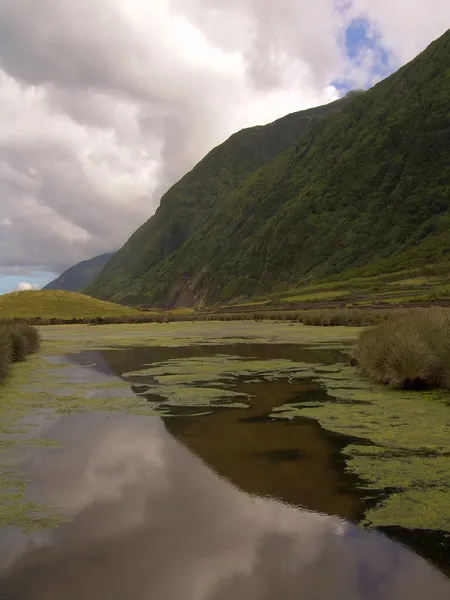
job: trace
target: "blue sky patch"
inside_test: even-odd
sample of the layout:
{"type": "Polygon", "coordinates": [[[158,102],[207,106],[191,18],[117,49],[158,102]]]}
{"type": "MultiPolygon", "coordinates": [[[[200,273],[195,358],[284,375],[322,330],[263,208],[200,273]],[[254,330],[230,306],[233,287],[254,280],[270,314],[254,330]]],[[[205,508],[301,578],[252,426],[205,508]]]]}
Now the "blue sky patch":
{"type": "Polygon", "coordinates": [[[391,74],[399,66],[393,63],[390,53],[383,47],[380,37],[373,28],[368,20],[363,18],[353,20],[344,31],[343,41],[346,55],[348,59],[350,68],[366,68],[367,70],[364,75],[365,81],[354,82],[351,77],[334,80],[331,84],[343,95],[356,87],[367,89],[379,80],[391,74]],[[366,63],[368,54],[371,59],[366,63]]]}
{"type": "Polygon", "coordinates": [[[10,292],[15,290],[20,283],[25,282],[32,284],[34,286],[42,287],[58,276],[57,274],[50,272],[38,272],[31,275],[0,275],[0,295],[10,292]]]}

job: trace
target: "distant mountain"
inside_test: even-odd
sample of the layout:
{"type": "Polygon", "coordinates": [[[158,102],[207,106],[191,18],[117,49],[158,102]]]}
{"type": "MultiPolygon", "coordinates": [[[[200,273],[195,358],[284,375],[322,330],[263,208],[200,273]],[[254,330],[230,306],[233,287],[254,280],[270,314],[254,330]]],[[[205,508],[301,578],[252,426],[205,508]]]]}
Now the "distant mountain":
{"type": "Polygon", "coordinates": [[[62,290],[76,292],[82,291],[98,277],[108,261],[115,253],[106,253],[81,262],[69,268],[57,278],[45,286],[43,289],[56,290],[62,290]]]}
{"type": "Polygon", "coordinates": [[[169,306],[216,302],[293,287],[303,282],[320,282],[330,278],[383,273],[447,262],[450,270],[450,29],[415,59],[367,92],[358,92],[325,107],[291,115],[268,126],[243,130],[214,150],[164,196],[156,214],[138,230],[108,264],[99,278],[87,291],[101,298],[130,303],[169,306]]]}

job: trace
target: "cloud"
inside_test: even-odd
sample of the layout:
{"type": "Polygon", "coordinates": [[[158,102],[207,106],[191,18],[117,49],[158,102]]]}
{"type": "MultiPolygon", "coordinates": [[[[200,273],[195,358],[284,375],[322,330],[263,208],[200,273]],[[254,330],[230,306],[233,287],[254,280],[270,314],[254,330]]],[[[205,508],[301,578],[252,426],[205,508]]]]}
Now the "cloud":
{"type": "Polygon", "coordinates": [[[387,51],[392,53],[394,62],[399,66],[412,59],[429,44],[447,30],[450,22],[450,4],[445,0],[397,0],[354,0],[348,4],[346,11],[347,18],[365,18],[372,24],[372,28],[379,36],[380,42],[387,51]]]}
{"type": "Polygon", "coordinates": [[[28,282],[19,282],[15,289],[15,291],[27,291],[36,290],[40,288],[38,286],[28,282]]]}
{"type": "Polygon", "coordinates": [[[286,113],[333,100],[339,95],[331,81],[373,82],[377,53],[369,47],[356,63],[347,57],[343,32],[356,19],[365,19],[375,33],[378,45],[389,52],[390,68],[406,61],[442,32],[449,8],[446,0],[434,0],[434,17],[430,12],[427,0],[418,0],[411,9],[403,0],[372,2],[365,0],[343,3],[327,0],[309,3],[298,0],[197,0],[78,0],[40,0],[38,19],[34,0],[5,0],[0,7],[0,272],[60,271],[81,260],[119,247],[135,229],[155,211],[162,193],[214,146],[241,127],[268,122],[286,113]]]}

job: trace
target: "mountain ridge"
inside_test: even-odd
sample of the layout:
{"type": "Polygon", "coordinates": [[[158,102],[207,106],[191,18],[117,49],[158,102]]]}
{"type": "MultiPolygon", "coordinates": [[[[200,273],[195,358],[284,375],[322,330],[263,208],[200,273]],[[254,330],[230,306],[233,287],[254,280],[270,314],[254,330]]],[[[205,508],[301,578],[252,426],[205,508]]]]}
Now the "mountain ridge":
{"type": "MultiPolygon", "coordinates": [[[[164,305],[213,303],[239,297],[247,298],[279,288],[295,287],[299,282],[322,281],[327,278],[357,273],[374,274],[441,262],[450,258],[450,82],[450,29],[412,61],[368,91],[352,96],[327,118],[318,119],[288,148],[241,179],[233,179],[234,187],[223,194],[220,201],[198,217],[191,231],[169,255],[156,260],[133,280],[120,284],[115,273],[108,268],[87,292],[114,300],[140,304],[164,305]]],[[[133,268],[134,258],[121,250],[110,264],[121,263],[121,268],[133,268]]],[[[142,235],[148,235],[144,225],[142,235]]]]}
{"type": "Polygon", "coordinates": [[[59,276],[42,288],[45,290],[60,290],[74,292],[80,292],[94,281],[100,274],[107,262],[114,254],[114,252],[102,254],[80,262],[67,269],[59,276]]]}
{"type": "Polygon", "coordinates": [[[224,142],[210,151],[199,163],[164,194],[154,215],[138,228],[128,241],[110,261],[100,281],[88,287],[87,293],[103,299],[115,297],[117,301],[141,305],[145,299],[138,294],[133,299],[131,290],[153,269],[158,270],[164,262],[168,262],[194,231],[205,224],[214,208],[250,174],[290,147],[311,129],[316,122],[340,110],[350,99],[345,97],[328,104],[287,115],[267,125],[247,128],[232,135],[224,142]]]}

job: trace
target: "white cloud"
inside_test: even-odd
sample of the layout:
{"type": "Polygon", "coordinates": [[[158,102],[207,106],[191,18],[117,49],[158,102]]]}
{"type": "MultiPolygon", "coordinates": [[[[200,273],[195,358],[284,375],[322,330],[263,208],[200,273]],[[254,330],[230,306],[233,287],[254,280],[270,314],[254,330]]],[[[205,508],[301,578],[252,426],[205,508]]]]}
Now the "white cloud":
{"type": "Polygon", "coordinates": [[[352,19],[367,16],[392,54],[393,64],[406,61],[444,31],[450,7],[445,0],[434,0],[434,14],[428,7],[428,0],[417,0],[412,8],[407,0],[353,0],[343,11],[335,0],[317,0],[313,4],[298,0],[165,0],[150,3],[145,0],[40,0],[38,14],[34,0],[3,0],[0,11],[0,272],[45,270],[60,271],[82,259],[117,248],[157,207],[161,194],[209,150],[239,128],[270,121],[289,112],[330,101],[337,96],[331,81],[349,76],[358,82],[366,80],[375,58],[368,53],[356,69],[345,57],[341,34],[352,19]]]}
{"type": "Polygon", "coordinates": [[[28,282],[19,282],[14,291],[27,291],[36,290],[40,288],[36,285],[32,284],[28,282]]]}
{"type": "Polygon", "coordinates": [[[383,45],[387,50],[392,52],[398,64],[403,64],[412,59],[428,45],[447,30],[450,24],[450,3],[446,0],[352,0],[346,16],[353,18],[367,17],[379,34],[383,45]]]}

